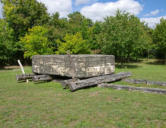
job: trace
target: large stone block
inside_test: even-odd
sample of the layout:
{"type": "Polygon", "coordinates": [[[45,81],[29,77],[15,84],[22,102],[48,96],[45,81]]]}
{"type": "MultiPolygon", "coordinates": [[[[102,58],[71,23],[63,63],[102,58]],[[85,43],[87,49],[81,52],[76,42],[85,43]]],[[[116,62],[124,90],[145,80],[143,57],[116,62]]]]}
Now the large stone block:
{"type": "Polygon", "coordinates": [[[112,55],[37,55],[32,57],[32,68],[33,72],[38,74],[57,75],[69,77],[84,78],[85,78],[103,75],[111,74],[115,72],[115,57],[112,55]]]}

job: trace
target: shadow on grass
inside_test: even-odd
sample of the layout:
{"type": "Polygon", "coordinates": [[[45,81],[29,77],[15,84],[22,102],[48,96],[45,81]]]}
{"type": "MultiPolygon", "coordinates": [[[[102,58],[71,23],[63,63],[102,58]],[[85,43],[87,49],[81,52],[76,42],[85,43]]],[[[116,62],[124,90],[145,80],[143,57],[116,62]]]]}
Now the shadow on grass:
{"type": "Polygon", "coordinates": [[[69,86],[68,88],[65,89],[67,89],[71,92],[73,93],[81,91],[88,91],[86,90],[97,88],[97,85],[92,85],[94,86],[90,86],[78,89],[74,91],[70,91],[70,90],[69,86]]]}
{"type": "Polygon", "coordinates": [[[166,60],[156,60],[154,61],[148,62],[145,64],[158,65],[166,65],[166,60]]]}
{"type": "Polygon", "coordinates": [[[131,69],[140,68],[141,66],[134,64],[126,64],[122,65],[116,64],[116,68],[122,69],[126,68],[131,69]]]}

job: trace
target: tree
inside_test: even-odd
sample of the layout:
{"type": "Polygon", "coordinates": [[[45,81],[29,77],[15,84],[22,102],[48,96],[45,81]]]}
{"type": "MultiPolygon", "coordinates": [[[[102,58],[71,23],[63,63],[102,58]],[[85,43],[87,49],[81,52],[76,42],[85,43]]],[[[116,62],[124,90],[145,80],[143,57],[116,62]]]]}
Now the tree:
{"type": "Polygon", "coordinates": [[[165,59],[165,63],[166,61],[166,19],[162,19],[161,18],[160,23],[159,25],[158,23],[154,31],[153,36],[154,43],[156,44],[157,48],[158,55],[161,55],[158,57],[163,58],[165,59]]]}
{"type": "Polygon", "coordinates": [[[57,49],[57,45],[56,40],[58,40],[58,39],[62,41],[63,41],[64,38],[67,33],[68,33],[69,29],[68,22],[66,18],[61,18],[59,17],[59,13],[56,13],[52,15],[49,22],[48,27],[49,32],[48,37],[50,41],[51,41],[54,48],[54,51],[58,50],[57,49]]]}
{"type": "Polygon", "coordinates": [[[9,63],[13,61],[14,46],[13,37],[13,30],[10,28],[9,27],[7,23],[4,21],[6,20],[0,19],[0,63],[1,61],[0,65],[4,65],[9,63]]]}
{"type": "Polygon", "coordinates": [[[6,21],[8,22],[10,28],[11,27],[14,31],[14,35],[16,43],[18,40],[19,42],[19,38],[24,36],[28,29],[33,27],[33,26],[46,24],[47,23],[49,19],[49,15],[47,14],[47,10],[44,4],[37,2],[37,0],[2,0],[3,5],[3,15],[6,21]]]}
{"type": "Polygon", "coordinates": [[[100,40],[99,35],[101,34],[102,30],[102,22],[95,22],[95,24],[91,27],[89,29],[87,33],[89,36],[88,40],[91,48],[93,52],[93,53],[97,54],[95,53],[99,54],[101,51],[100,40]]]}
{"type": "Polygon", "coordinates": [[[48,29],[44,27],[40,26],[36,26],[31,29],[29,29],[28,33],[24,36],[26,37],[21,38],[21,41],[19,42],[23,43],[25,53],[24,51],[24,57],[26,58],[30,58],[34,55],[35,55],[52,54],[53,52],[51,45],[51,43],[48,39],[48,29]]]}
{"type": "Polygon", "coordinates": [[[102,53],[107,54],[112,54],[116,56],[117,60],[119,60],[121,63],[126,62],[130,60],[135,60],[140,56],[143,54],[144,50],[146,50],[147,47],[150,42],[150,38],[147,34],[144,27],[144,24],[140,22],[139,18],[138,18],[133,15],[128,14],[128,13],[117,11],[117,12],[116,16],[111,16],[106,18],[102,26],[102,31],[99,37],[99,41],[102,51],[102,53]]]}
{"type": "Polygon", "coordinates": [[[58,51],[55,53],[60,54],[65,54],[69,52],[71,53],[69,54],[86,54],[90,53],[90,49],[88,45],[86,40],[83,40],[82,35],[80,33],[76,33],[75,35],[66,34],[65,39],[64,37],[64,42],[63,42],[59,40],[57,41],[58,47],[58,51]]]}
{"type": "Polygon", "coordinates": [[[69,27],[70,31],[68,31],[72,34],[77,34],[75,33],[80,32],[82,35],[83,39],[87,40],[89,37],[88,33],[88,29],[93,25],[92,21],[90,19],[86,18],[79,12],[76,12],[72,13],[68,15],[69,19],[69,25],[70,29],[69,27]]]}
{"type": "Polygon", "coordinates": [[[153,42],[153,33],[154,29],[150,28],[149,28],[147,24],[146,24],[143,26],[145,30],[147,35],[148,35],[147,38],[148,36],[147,40],[150,40],[147,42],[149,42],[145,51],[144,52],[144,56],[142,57],[147,57],[149,60],[149,58],[153,58],[154,57],[156,53],[155,44],[153,42]]]}

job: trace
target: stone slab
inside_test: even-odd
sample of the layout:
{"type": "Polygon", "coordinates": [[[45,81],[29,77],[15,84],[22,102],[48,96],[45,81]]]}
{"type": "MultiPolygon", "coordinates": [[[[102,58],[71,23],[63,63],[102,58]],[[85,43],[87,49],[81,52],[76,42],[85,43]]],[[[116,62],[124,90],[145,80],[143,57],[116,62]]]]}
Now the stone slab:
{"type": "Polygon", "coordinates": [[[70,77],[81,78],[85,78],[97,76],[106,75],[111,74],[115,72],[115,57],[112,55],[37,55],[32,57],[32,69],[33,73],[42,74],[52,75],[56,75],[70,77]]]}

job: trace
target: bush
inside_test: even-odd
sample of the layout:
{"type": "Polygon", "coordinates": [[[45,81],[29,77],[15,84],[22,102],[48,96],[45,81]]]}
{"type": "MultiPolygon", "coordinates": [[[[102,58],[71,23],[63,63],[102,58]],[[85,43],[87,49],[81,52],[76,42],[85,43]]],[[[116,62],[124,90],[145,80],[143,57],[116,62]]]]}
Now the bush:
{"type": "Polygon", "coordinates": [[[72,35],[66,34],[66,35],[64,39],[64,42],[63,42],[59,40],[57,41],[58,47],[58,51],[55,53],[60,54],[65,54],[69,52],[71,53],[69,54],[86,54],[90,53],[90,49],[88,44],[86,40],[83,40],[82,35],[79,33],[74,34],[76,35],[72,35]]]}
{"type": "Polygon", "coordinates": [[[48,39],[48,29],[44,27],[40,26],[36,26],[31,29],[29,29],[28,33],[24,36],[26,37],[21,38],[21,42],[23,43],[24,51],[25,51],[24,53],[24,57],[26,58],[30,58],[34,55],[38,55],[39,53],[39,55],[48,54],[52,54],[53,52],[51,45],[51,43],[48,39]]]}

